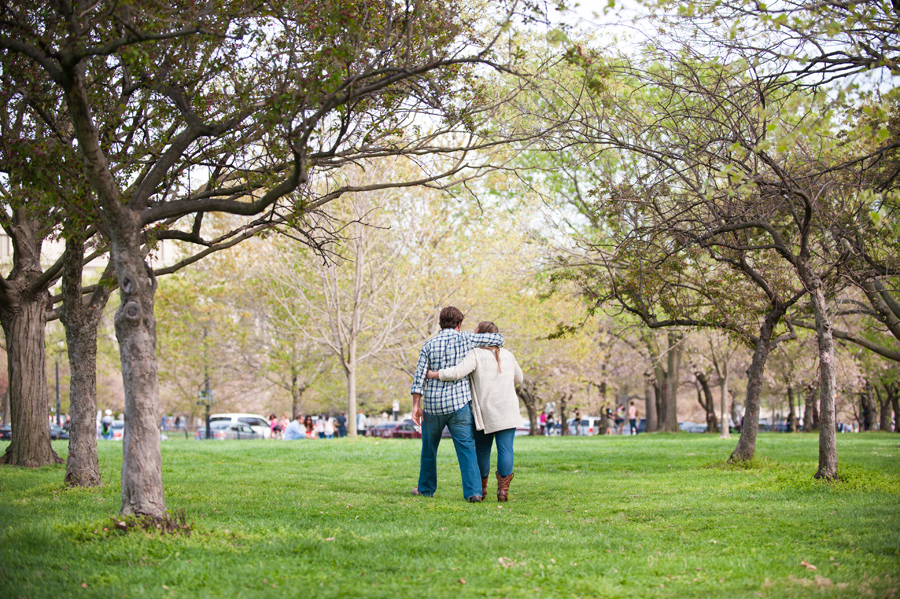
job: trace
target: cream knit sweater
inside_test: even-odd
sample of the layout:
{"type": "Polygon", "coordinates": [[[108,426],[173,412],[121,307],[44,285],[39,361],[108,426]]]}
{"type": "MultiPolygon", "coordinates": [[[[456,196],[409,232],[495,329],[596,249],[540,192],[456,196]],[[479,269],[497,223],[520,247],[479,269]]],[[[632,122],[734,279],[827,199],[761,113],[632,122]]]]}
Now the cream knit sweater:
{"type": "Polygon", "coordinates": [[[472,391],[472,410],[477,429],[489,434],[501,430],[516,428],[522,423],[515,386],[524,380],[524,375],[512,353],[504,349],[499,350],[501,371],[498,372],[498,363],[492,350],[477,348],[469,351],[461,362],[454,367],[439,370],[440,380],[445,381],[457,380],[471,373],[470,380],[472,391]]]}

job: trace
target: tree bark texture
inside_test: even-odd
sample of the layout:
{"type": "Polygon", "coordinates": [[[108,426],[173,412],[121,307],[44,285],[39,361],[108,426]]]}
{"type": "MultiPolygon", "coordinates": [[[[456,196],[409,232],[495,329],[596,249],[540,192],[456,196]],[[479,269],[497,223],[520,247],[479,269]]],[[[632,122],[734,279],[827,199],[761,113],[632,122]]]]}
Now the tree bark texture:
{"type": "Polygon", "coordinates": [[[729,458],[730,461],[749,461],[754,457],[760,412],[760,405],[764,371],[768,356],[772,348],[772,336],[776,326],[783,315],[783,309],[775,309],[767,315],[762,324],[748,373],[747,395],[744,414],[742,418],[740,435],[737,446],[729,458]]]}
{"type": "Polygon", "coordinates": [[[568,402],[572,396],[565,393],[561,393],[558,400],[560,424],[561,427],[560,432],[561,436],[569,435],[568,422],[568,413],[567,415],[568,402]]]}
{"type": "Polygon", "coordinates": [[[161,472],[160,435],[157,426],[159,395],[156,349],[156,327],[154,309],[156,282],[149,267],[144,262],[140,247],[140,229],[136,214],[123,211],[123,219],[113,236],[112,253],[119,285],[121,304],[115,315],[115,329],[120,348],[120,356],[125,394],[125,424],[123,441],[122,492],[122,515],[146,515],[156,518],[162,517],[166,510],[161,472]]]}
{"type": "Polygon", "coordinates": [[[668,353],[667,358],[668,366],[666,376],[667,381],[666,404],[666,409],[665,418],[663,422],[663,430],[669,432],[677,433],[679,430],[677,416],[677,395],[680,381],[679,377],[681,356],[682,348],[680,342],[680,336],[674,331],[668,331],[668,353]]]}
{"type": "Polygon", "coordinates": [[[9,381],[10,421],[12,428],[11,442],[4,455],[0,457],[0,463],[34,468],[63,462],[51,446],[49,429],[46,366],[45,333],[50,297],[46,288],[37,289],[37,280],[42,273],[40,267],[40,255],[43,238],[37,231],[37,224],[23,215],[22,210],[14,210],[14,222],[11,237],[14,249],[13,267],[8,279],[2,282],[2,296],[0,300],[0,321],[6,337],[9,381]]]}
{"type": "MultiPolygon", "coordinates": [[[[99,467],[96,424],[97,400],[96,368],[98,327],[103,310],[111,294],[111,286],[100,284],[86,304],[82,297],[82,285],[84,249],[83,240],[74,234],[66,240],[65,261],[62,279],[63,306],[60,311],[60,319],[65,329],[70,369],[70,437],[65,480],[66,484],[73,487],[89,487],[102,485],[99,467]]],[[[108,266],[104,276],[111,274],[112,267],[108,266]]]]}
{"type": "Polygon", "coordinates": [[[0,318],[7,342],[10,402],[11,441],[4,455],[0,457],[0,463],[35,468],[63,462],[51,446],[48,413],[48,398],[46,376],[45,329],[49,295],[44,291],[39,297],[19,297],[14,305],[0,307],[0,318]]]}
{"type": "Polygon", "coordinates": [[[886,388],[889,395],[894,415],[894,432],[900,433],[900,384],[895,383],[886,388]]]}
{"type": "Polygon", "coordinates": [[[820,382],[819,436],[819,466],[814,478],[833,479],[837,477],[836,424],[835,403],[836,383],[834,357],[835,356],[831,320],[821,283],[817,278],[807,282],[815,316],[819,358],[820,382]]]}
{"type": "Polygon", "coordinates": [[[10,408],[9,393],[9,389],[8,384],[3,392],[2,407],[2,414],[0,414],[0,426],[7,425],[10,421],[10,408]]]}

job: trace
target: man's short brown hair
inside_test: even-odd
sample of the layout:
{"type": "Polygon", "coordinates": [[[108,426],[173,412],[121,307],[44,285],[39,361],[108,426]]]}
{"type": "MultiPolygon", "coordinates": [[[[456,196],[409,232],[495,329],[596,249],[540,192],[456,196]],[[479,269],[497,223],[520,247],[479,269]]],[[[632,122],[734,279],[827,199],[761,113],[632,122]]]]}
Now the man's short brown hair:
{"type": "Polygon", "coordinates": [[[464,316],[458,308],[451,306],[441,309],[439,321],[441,329],[452,328],[450,329],[460,326],[464,319],[464,316]]]}

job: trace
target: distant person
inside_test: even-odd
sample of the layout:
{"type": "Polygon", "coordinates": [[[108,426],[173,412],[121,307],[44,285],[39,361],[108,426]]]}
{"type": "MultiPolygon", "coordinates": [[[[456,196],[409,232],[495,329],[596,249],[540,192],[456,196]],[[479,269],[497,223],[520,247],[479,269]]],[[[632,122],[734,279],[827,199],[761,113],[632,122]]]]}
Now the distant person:
{"type": "Polygon", "coordinates": [[[580,411],[577,407],[574,411],[574,415],[572,425],[574,432],[569,433],[577,436],[581,434],[581,429],[580,431],[582,421],[580,411]]]}
{"type": "Polygon", "coordinates": [[[637,427],[637,422],[638,410],[636,405],[633,400],[629,402],[628,413],[628,417],[630,425],[630,434],[635,436],[638,432],[637,427]]]}
{"type": "Polygon", "coordinates": [[[344,411],[340,411],[338,415],[335,419],[336,431],[337,436],[341,438],[345,437],[347,432],[347,419],[344,411]]]}
{"type": "Polygon", "coordinates": [[[619,404],[616,409],[615,420],[615,424],[617,432],[619,435],[623,434],[624,425],[626,412],[626,408],[623,404],[619,404]]]}
{"type": "Polygon", "coordinates": [[[323,431],[325,439],[334,439],[336,429],[334,420],[327,413],[324,417],[323,431]]]}
{"type": "Polygon", "coordinates": [[[281,435],[283,428],[279,423],[279,421],[277,417],[274,413],[270,413],[267,420],[270,428],[270,439],[278,439],[281,435]]]}
{"type": "Polygon", "coordinates": [[[367,432],[367,420],[366,416],[361,408],[357,415],[357,434],[361,436],[366,436],[367,432]]]}
{"type": "MultiPolygon", "coordinates": [[[[513,469],[514,464],[513,445],[516,429],[521,423],[518,398],[514,386],[523,382],[524,378],[522,371],[512,353],[499,347],[476,347],[468,352],[460,363],[453,367],[444,368],[439,371],[428,370],[427,378],[453,382],[471,374],[471,392],[475,430],[474,437],[477,462],[481,477],[481,496],[485,497],[490,471],[492,445],[496,442],[497,452],[497,468],[495,474],[497,481],[497,502],[507,502],[510,484],[514,476],[513,469]]],[[[500,334],[494,322],[481,321],[475,330],[476,334],[500,334]]]]}
{"type": "Polygon", "coordinates": [[[304,434],[307,439],[317,439],[318,437],[315,424],[311,415],[306,415],[303,421],[304,427],[304,434]]]}
{"type": "Polygon", "coordinates": [[[540,416],[539,417],[540,434],[545,434],[546,423],[547,421],[547,416],[545,412],[541,412],[540,416]]]}
{"type": "Polygon", "coordinates": [[[419,355],[411,391],[413,404],[412,417],[414,423],[422,427],[422,446],[418,484],[413,490],[414,495],[432,497],[437,488],[437,452],[444,428],[449,430],[456,452],[462,480],[464,499],[474,503],[483,501],[473,433],[473,420],[469,379],[465,377],[454,382],[430,381],[426,379],[427,371],[456,366],[474,347],[501,346],[504,339],[498,334],[470,334],[459,331],[465,315],[452,305],[441,309],[439,318],[440,332],[424,343],[419,355]]]}
{"type": "Polygon", "coordinates": [[[325,418],[323,414],[319,414],[316,420],[316,429],[317,435],[319,439],[325,439],[325,431],[324,418],[325,418]]]}
{"type": "Polygon", "coordinates": [[[113,423],[112,410],[110,409],[106,409],[103,416],[101,420],[101,435],[102,439],[109,440],[113,440],[113,434],[112,427],[113,423]]]}
{"type": "Polygon", "coordinates": [[[545,435],[549,436],[552,434],[555,427],[555,421],[554,416],[552,412],[547,414],[545,425],[545,435]]]}
{"type": "Polygon", "coordinates": [[[303,427],[301,414],[297,414],[295,419],[291,421],[282,433],[282,440],[292,440],[305,439],[305,428],[303,427]]]}
{"type": "Polygon", "coordinates": [[[282,431],[285,430],[290,423],[290,419],[288,417],[286,413],[282,413],[282,414],[278,421],[279,426],[281,427],[282,431]]]}

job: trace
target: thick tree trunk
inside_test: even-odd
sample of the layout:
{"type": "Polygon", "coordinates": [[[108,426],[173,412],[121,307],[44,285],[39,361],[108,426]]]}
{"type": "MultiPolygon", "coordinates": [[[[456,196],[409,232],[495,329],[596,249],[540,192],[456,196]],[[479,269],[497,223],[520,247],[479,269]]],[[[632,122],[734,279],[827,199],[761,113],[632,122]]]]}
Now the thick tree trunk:
{"type": "Polygon", "coordinates": [[[815,407],[816,401],[816,386],[810,383],[806,388],[804,398],[804,417],[803,432],[814,432],[817,428],[817,424],[816,420],[817,416],[817,411],[815,407]]]}
{"type": "Polygon", "coordinates": [[[792,386],[788,384],[787,391],[787,395],[789,407],[788,425],[788,432],[797,432],[798,422],[795,410],[795,400],[792,386]]]}
{"type": "Polygon", "coordinates": [[[663,422],[663,430],[675,433],[679,432],[677,416],[677,396],[679,385],[680,364],[682,348],[679,342],[680,338],[675,331],[668,331],[668,353],[667,358],[668,366],[666,376],[667,387],[666,398],[666,409],[665,418],[663,422]]]}
{"type": "MultiPolygon", "coordinates": [[[[67,485],[75,487],[88,487],[101,485],[96,435],[97,390],[96,382],[97,332],[102,313],[111,293],[111,286],[99,285],[87,305],[82,298],[82,286],[84,247],[83,240],[74,234],[66,240],[65,261],[62,280],[63,307],[60,311],[60,320],[65,328],[70,369],[70,410],[71,414],[70,437],[65,481],[67,485]]],[[[111,276],[111,265],[105,270],[104,277],[111,276]]]]}
{"type": "Polygon", "coordinates": [[[4,455],[0,457],[0,463],[28,467],[39,467],[62,462],[50,444],[46,371],[45,332],[50,299],[46,288],[38,289],[38,279],[42,274],[40,267],[40,255],[43,238],[38,231],[37,223],[29,218],[21,208],[13,212],[13,224],[10,233],[14,248],[13,267],[8,280],[0,281],[0,322],[6,336],[9,382],[11,441],[4,455]]]}
{"type": "Polygon", "coordinates": [[[156,353],[156,327],[154,311],[154,298],[157,284],[151,270],[143,260],[140,243],[140,230],[137,214],[124,209],[114,222],[116,226],[112,233],[112,253],[119,285],[121,304],[115,315],[115,329],[120,348],[120,355],[125,396],[125,419],[122,476],[122,515],[145,515],[160,519],[165,515],[166,509],[161,471],[160,435],[157,425],[159,393],[156,353]]]}
{"type": "Polygon", "coordinates": [[[760,405],[763,376],[768,356],[772,348],[772,337],[775,327],[783,315],[784,309],[776,308],[767,315],[760,329],[759,336],[748,373],[747,395],[744,415],[742,416],[741,431],[737,446],[729,458],[730,461],[749,461],[754,457],[760,412],[760,405]]]}
{"type": "Polygon", "coordinates": [[[0,310],[0,318],[7,342],[12,437],[4,455],[0,457],[0,463],[35,468],[63,462],[51,446],[48,413],[48,398],[46,378],[45,327],[49,296],[45,292],[34,298],[20,297],[13,307],[3,306],[0,310]]]}

